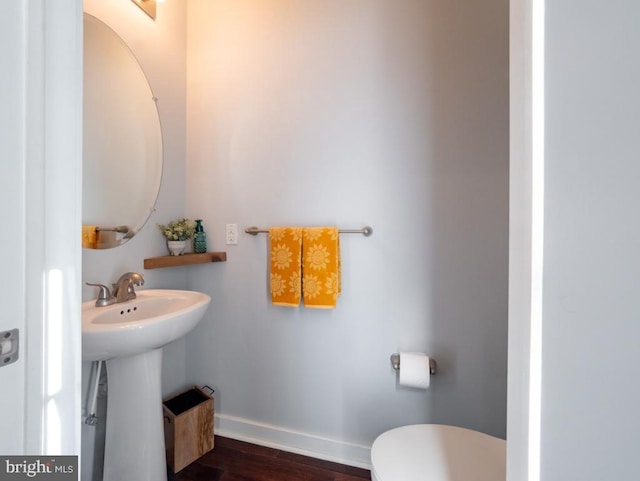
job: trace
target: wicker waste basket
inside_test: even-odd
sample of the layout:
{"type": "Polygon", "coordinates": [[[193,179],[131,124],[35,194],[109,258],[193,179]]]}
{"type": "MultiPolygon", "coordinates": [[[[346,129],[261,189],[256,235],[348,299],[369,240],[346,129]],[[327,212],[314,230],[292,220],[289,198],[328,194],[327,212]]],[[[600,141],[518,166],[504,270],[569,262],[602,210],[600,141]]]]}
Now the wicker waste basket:
{"type": "Polygon", "coordinates": [[[167,463],[174,474],[178,472],[209,451],[214,448],[214,440],[213,417],[214,413],[213,398],[213,389],[210,396],[200,387],[195,386],[163,401],[164,421],[164,428],[167,463]]]}

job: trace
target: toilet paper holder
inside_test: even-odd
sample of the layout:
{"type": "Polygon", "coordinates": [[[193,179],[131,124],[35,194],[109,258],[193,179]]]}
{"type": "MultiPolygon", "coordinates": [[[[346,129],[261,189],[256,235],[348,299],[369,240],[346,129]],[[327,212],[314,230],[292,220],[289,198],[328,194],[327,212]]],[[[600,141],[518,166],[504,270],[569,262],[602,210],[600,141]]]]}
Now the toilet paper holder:
{"type": "MultiPolygon", "coordinates": [[[[394,370],[400,370],[400,353],[395,353],[390,356],[391,364],[394,370]]],[[[437,363],[434,359],[430,357],[429,360],[429,370],[431,375],[435,375],[437,370],[437,363]]]]}

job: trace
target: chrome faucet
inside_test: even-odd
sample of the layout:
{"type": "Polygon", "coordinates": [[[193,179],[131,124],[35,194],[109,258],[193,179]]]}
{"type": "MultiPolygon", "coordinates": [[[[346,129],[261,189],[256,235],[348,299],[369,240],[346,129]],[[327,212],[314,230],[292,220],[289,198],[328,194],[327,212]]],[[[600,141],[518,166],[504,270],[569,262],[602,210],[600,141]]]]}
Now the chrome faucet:
{"type": "Polygon", "coordinates": [[[102,307],[114,304],[116,302],[116,298],[113,296],[111,294],[108,287],[104,285],[95,283],[88,283],[87,281],[86,285],[91,286],[99,287],[100,289],[98,297],[96,300],[95,305],[97,307],[102,307]]]}
{"type": "Polygon", "coordinates": [[[120,303],[137,298],[133,285],[140,286],[144,284],[144,280],[142,275],[134,272],[129,272],[122,275],[119,279],[113,286],[113,297],[115,297],[115,302],[120,303]]]}

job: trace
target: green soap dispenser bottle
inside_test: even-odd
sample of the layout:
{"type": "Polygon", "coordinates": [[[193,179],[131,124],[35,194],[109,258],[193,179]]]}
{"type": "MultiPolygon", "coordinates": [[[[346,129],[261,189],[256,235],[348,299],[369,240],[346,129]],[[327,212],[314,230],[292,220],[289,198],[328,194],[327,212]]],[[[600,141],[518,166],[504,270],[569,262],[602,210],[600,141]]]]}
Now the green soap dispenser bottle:
{"type": "Polygon", "coordinates": [[[198,219],[196,222],[196,226],[194,238],[193,243],[193,247],[194,253],[204,253],[207,251],[206,238],[206,234],[204,231],[202,224],[202,220],[198,219]]]}

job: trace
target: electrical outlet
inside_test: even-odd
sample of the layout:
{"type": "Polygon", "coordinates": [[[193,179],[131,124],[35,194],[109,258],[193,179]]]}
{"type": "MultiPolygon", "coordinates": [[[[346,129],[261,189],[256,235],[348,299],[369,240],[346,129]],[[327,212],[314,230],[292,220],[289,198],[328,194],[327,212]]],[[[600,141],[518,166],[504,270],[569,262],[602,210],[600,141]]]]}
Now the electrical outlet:
{"type": "Polygon", "coordinates": [[[238,243],[238,228],[237,224],[226,224],[226,245],[237,245],[238,243]]]}

